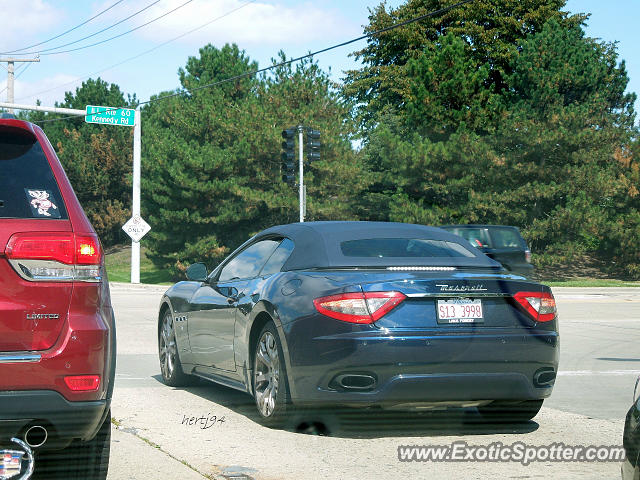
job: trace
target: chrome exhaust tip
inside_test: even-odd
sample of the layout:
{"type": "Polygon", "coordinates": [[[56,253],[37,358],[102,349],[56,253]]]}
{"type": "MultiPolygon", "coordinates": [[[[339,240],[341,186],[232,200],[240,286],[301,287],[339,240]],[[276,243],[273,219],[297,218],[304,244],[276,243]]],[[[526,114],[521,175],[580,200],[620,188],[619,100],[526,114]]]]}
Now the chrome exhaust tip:
{"type": "Polygon", "coordinates": [[[533,379],[533,382],[536,387],[546,387],[553,386],[556,378],[556,371],[552,368],[542,368],[535,372],[533,379]]]}
{"type": "Polygon", "coordinates": [[[38,425],[34,425],[25,431],[24,438],[25,442],[32,448],[37,448],[41,446],[46,442],[48,438],[48,434],[47,430],[42,426],[38,425]]]}
{"type": "Polygon", "coordinates": [[[366,374],[355,374],[350,373],[346,374],[342,374],[335,377],[334,382],[338,384],[342,389],[347,390],[361,391],[372,390],[376,384],[376,379],[374,376],[366,374]]]}

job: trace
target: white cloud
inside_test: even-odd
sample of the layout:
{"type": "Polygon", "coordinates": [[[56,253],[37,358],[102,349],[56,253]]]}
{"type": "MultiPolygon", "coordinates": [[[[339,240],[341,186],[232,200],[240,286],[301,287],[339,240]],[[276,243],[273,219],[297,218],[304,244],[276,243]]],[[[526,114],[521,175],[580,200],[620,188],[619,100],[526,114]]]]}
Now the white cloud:
{"type": "Polygon", "coordinates": [[[48,32],[50,28],[60,23],[63,16],[62,11],[43,0],[0,0],[0,46],[0,52],[6,52],[25,47],[43,40],[51,36],[43,33],[48,32]]]}
{"type": "MultiPolygon", "coordinates": [[[[59,73],[52,76],[41,79],[37,81],[31,82],[16,80],[15,85],[15,103],[34,105],[37,99],[40,99],[43,106],[53,106],[56,101],[60,102],[63,101],[65,92],[70,91],[74,92],[77,87],[81,86],[82,80],[70,75],[59,73]]],[[[7,94],[3,93],[3,98],[7,94]]]]}
{"type": "MultiPolygon", "coordinates": [[[[235,42],[242,48],[254,46],[261,46],[278,48],[333,38],[341,38],[361,31],[360,27],[335,11],[320,7],[310,3],[299,4],[294,8],[278,3],[270,3],[264,0],[248,4],[246,0],[193,0],[192,2],[161,19],[135,32],[137,36],[159,43],[175,37],[224,15],[233,10],[237,10],[201,29],[184,37],[179,41],[192,45],[203,45],[207,43],[218,45],[235,42]]],[[[145,23],[183,4],[185,0],[162,0],[160,3],[127,22],[128,29],[145,23]]],[[[122,10],[111,14],[111,22],[133,13],[141,7],[137,3],[135,7],[129,6],[126,13],[122,10]]]]}

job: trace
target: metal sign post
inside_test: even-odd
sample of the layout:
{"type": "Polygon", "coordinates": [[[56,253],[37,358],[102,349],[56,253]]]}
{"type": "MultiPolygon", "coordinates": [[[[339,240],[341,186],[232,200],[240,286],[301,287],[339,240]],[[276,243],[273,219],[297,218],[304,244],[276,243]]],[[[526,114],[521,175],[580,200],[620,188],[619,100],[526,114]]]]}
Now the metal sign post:
{"type": "MultiPolygon", "coordinates": [[[[140,172],[141,164],[141,117],[139,106],[135,111],[134,137],[133,154],[133,173],[132,210],[132,219],[140,218],[140,180],[141,176],[140,172]]],[[[140,283],[140,239],[136,240],[132,236],[131,265],[131,283],[135,284],[140,283]]]]}
{"type": "Polygon", "coordinates": [[[299,142],[299,220],[301,223],[304,222],[305,213],[304,206],[304,176],[303,147],[303,135],[304,127],[301,125],[298,126],[299,142]]]}

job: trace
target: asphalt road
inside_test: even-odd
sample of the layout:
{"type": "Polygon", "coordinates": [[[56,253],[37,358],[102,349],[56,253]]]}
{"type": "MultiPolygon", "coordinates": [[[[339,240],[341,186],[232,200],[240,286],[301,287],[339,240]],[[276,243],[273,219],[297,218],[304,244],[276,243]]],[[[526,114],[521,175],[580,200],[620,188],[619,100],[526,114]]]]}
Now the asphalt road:
{"type": "Polygon", "coordinates": [[[272,430],[261,426],[255,420],[253,401],[248,395],[210,383],[200,382],[185,388],[167,388],[160,381],[155,332],[157,309],[164,288],[113,284],[112,293],[118,328],[118,363],[112,412],[114,423],[109,479],[224,478],[272,480],[281,479],[314,479],[515,478],[619,478],[620,464],[613,462],[580,463],[568,462],[535,462],[526,466],[516,462],[398,462],[399,445],[447,445],[464,439],[469,445],[486,446],[496,441],[506,445],[518,442],[534,445],[548,445],[558,441],[568,445],[621,445],[624,416],[630,405],[635,380],[640,373],[640,289],[596,289],[554,288],[560,314],[561,358],[559,374],[553,394],[535,419],[523,425],[488,425],[479,422],[474,409],[440,411],[425,413],[365,413],[352,410],[307,412],[305,418],[324,424],[329,436],[315,435],[319,428],[311,426],[303,433],[295,419],[289,429],[272,430]],[[191,417],[205,417],[196,425],[188,425],[191,417]]]}

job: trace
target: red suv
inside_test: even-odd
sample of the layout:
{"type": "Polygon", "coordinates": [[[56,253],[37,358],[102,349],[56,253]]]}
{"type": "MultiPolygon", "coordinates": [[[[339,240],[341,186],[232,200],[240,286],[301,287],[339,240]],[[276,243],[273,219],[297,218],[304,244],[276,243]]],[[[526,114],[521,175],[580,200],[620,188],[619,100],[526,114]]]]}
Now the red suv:
{"type": "Polygon", "coordinates": [[[85,214],[48,139],[38,126],[14,119],[0,118],[0,449],[11,445],[11,438],[17,438],[33,448],[35,459],[35,475],[45,478],[106,478],[110,447],[110,409],[115,367],[115,325],[101,244],[85,214]]]}

